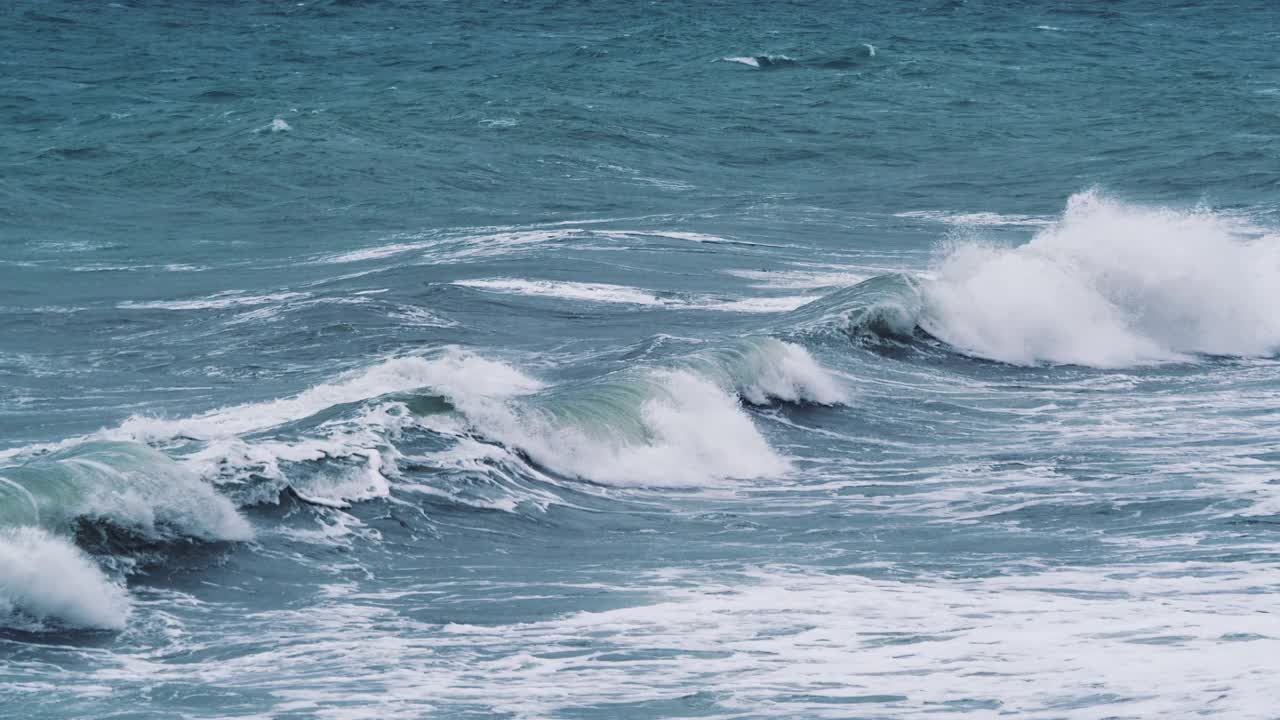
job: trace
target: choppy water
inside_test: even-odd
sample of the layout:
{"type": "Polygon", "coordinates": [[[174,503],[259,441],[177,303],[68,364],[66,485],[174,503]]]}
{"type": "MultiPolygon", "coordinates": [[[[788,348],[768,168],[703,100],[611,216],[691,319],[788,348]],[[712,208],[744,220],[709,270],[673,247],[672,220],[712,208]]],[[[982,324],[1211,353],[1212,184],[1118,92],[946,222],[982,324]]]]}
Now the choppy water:
{"type": "Polygon", "coordinates": [[[1280,361],[1280,7],[1272,3],[995,3],[457,4],[370,2],[109,3],[10,2],[0,12],[0,716],[31,718],[568,718],[1275,717],[1280,630],[1273,597],[1280,588],[1280,361]]]}

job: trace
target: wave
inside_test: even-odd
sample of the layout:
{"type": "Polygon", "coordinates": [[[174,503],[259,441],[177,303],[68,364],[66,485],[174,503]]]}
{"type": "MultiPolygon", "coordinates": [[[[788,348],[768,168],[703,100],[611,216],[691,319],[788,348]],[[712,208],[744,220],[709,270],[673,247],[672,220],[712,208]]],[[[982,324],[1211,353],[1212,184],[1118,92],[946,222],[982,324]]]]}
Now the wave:
{"type": "Polygon", "coordinates": [[[107,434],[141,441],[156,442],[182,437],[204,440],[237,436],[269,429],[312,416],[332,407],[365,401],[398,392],[405,392],[427,387],[441,387],[460,380],[467,386],[483,386],[489,394],[505,396],[531,392],[541,387],[541,383],[500,362],[488,360],[449,349],[435,357],[410,356],[387,359],[371,366],[343,374],[331,382],[318,384],[294,396],[262,402],[229,406],[186,418],[170,419],[136,416],[129,419],[116,431],[107,434]]]}
{"type": "Polygon", "coordinates": [[[872,271],[864,266],[806,264],[810,269],[778,270],[758,270],[736,269],[723,271],[728,275],[752,281],[755,288],[771,290],[781,289],[806,290],[852,286],[864,281],[885,270],[872,271]]]}
{"type": "Polygon", "coordinates": [[[1271,310],[1280,304],[1280,238],[1231,216],[1206,210],[1184,210],[1128,204],[1091,191],[1072,196],[1063,215],[1020,246],[1000,245],[969,234],[948,240],[930,272],[917,275],[889,273],[831,293],[783,318],[791,332],[803,334],[837,329],[855,336],[908,339],[924,334],[943,342],[962,354],[1019,365],[1072,364],[1108,368],[1193,360],[1197,356],[1271,356],[1280,350],[1280,317],[1271,310]]]}
{"type": "Polygon", "coordinates": [[[187,300],[135,301],[123,301],[116,306],[121,309],[166,310],[180,311],[191,310],[222,309],[244,306],[256,306],[309,297],[308,293],[284,292],[266,295],[245,295],[237,291],[230,291],[203,298],[187,300]]]}
{"type": "Polygon", "coordinates": [[[0,623],[20,627],[49,622],[100,629],[121,629],[129,613],[128,592],[109,580],[99,566],[70,540],[82,522],[108,525],[154,542],[186,537],[212,541],[241,541],[253,537],[252,528],[230,501],[164,454],[134,442],[90,442],[0,469],[0,623]]]}
{"type": "Polygon", "coordinates": [[[822,334],[834,329],[848,336],[909,339],[913,337],[921,320],[924,304],[920,279],[904,273],[890,273],[871,278],[831,293],[790,314],[786,319],[789,331],[801,335],[822,334]]]}
{"type": "Polygon", "coordinates": [[[386,478],[396,476],[399,453],[387,439],[416,425],[457,438],[474,435],[516,451],[534,463],[561,476],[614,485],[689,486],[782,474],[789,464],[772,450],[742,405],[781,402],[831,405],[848,402],[848,389],[800,346],[764,337],[671,360],[660,366],[630,369],[585,382],[549,386],[506,363],[451,347],[431,357],[391,358],[331,384],[320,385],[291,398],[225,409],[182,420],[132,419],[122,430],[156,441],[179,436],[204,440],[204,448],[187,456],[185,461],[208,479],[224,483],[244,481],[250,476],[275,480],[272,491],[287,483],[306,497],[333,504],[390,494],[386,478]],[[321,423],[322,436],[292,441],[244,439],[243,435],[319,414],[324,408],[386,396],[384,402],[368,407],[354,419],[321,423]],[[282,464],[346,457],[361,461],[339,474],[301,484],[297,478],[287,479],[282,464]],[[460,417],[465,427],[438,417],[442,414],[460,417]],[[422,401],[438,397],[443,404],[422,401]]]}
{"type": "Polygon", "coordinates": [[[679,298],[661,296],[650,291],[614,284],[496,278],[454,281],[454,285],[496,292],[532,296],[541,296],[582,301],[650,306],[670,306],[683,304],[679,298]]]}
{"type": "Polygon", "coordinates": [[[1280,318],[1273,310],[1280,305],[1280,240],[1229,216],[1206,210],[1180,210],[1127,204],[1091,191],[1072,196],[1061,219],[1036,234],[1028,244],[1010,248],[975,241],[953,242],[935,270],[936,277],[922,284],[925,308],[920,324],[925,331],[972,355],[1018,364],[1057,363],[1112,367],[1187,360],[1191,355],[1270,356],[1280,349],[1280,318]]]}
{"type": "Polygon", "coordinates": [[[43,629],[48,622],[84,628],[111,630],[123,629],[130,613],[130,601],[126,590],[109,579],[93,560],[68,540],[34,527],[0,529],[0,624],[32,630],[43,629]]]}
{"type": "Polygon", "coordinates": [[[1046,227],[1054,224],[1054,218],[1023,215],[1008,215],[990,212],[955,213],[943,211],[933,211],[926,210],[895,213],[894,217],[924,220],[962,227],[982,227],[986,226],[1003,227],[1046,227]]]}
{"type": "Polygon", "coordinates": [[[743,405],[779,402],[833,405],[848,401],[848,389],[800,346],[767,337],[738,342],[645,367],[633,367],[588,381],[549,386],[509,364],[452,347],[427,356],[391,358],[285,398],[222,408],[185,418],[132,417],[118,427],[55,445],[8,453],[0,470],[0,528],[35,527],[70,536],[82,520],[117,527],[146,539],[245,540],[254,533],[235,506],[276,502],[286,489],[311,503],[340,509],[353,502],[391,496],[401,478],[399,441],[406,432],[436,434],[436,441],[462,445],[474,437],[509,450],[528,480],[566,478],[611,485],[694,486],[784,474],[790,463],[772,449],[743,405]]]}
{"type": "Polygon", "coordinates": [[[38,526],[54,531],[70,531],[78,520],[101,522],[157,539],[184,535],[206,540],[246,540],[253,536],[251,528],[230,501],[166,455],[139,443],[98,441],[88,442],[14,466],[0,467],[0,527],[38,526]]]}
{"type": "Polygon", "coordinates": [[[789,469],[789,462],[772,449],[740,402],[763,403],[773,401],[835,404],[847,401],[847,390],[800,346],[771,339],[761,339],[679,360],[666,367],[618,372],[590,382],[558,387],[512,402],[467,395],[455,397],[454,404],[476,432],[526,454],[536,464],[563,475],[609,485],[660,486],[701,486],[731,479],[749,479],[780,475],[789,469]]]}
{"type": "MultiPolygon", "coordinates": [[[[23,448],[0,459],[0,624],[31,628],[45,623],[107,629],[123,628],[129,613],[129,596],[73,541],[88,525],[116,529],[146,545],[188,538],[206,541],[244,541],[255,533],[226,491],[244,505],[276,501],[286,489],[311,504],[340,509],[355,501],[391,496],[400,477],[398,442],[405,431],[435,433],[462,468],[469,452],[487,454],[467,472],[493,473],[496,487],[511,497],[481,498],[494,508],[512,510],[524,498],[542,505],[562,501],[548,490],[565,479],[612,486],[701,487],[729,480],[780,476],[790,469],[790,461],[773,449],[744,405],[781,402],[831,405],[848,402],[848,389],[799,345],[757,337],[644,367],[633,367],[584,382],[547,385],[509,364],[450,347],[429,356],[391,358],[289,397],[228,407],[180,419],[134,417],[116,428],[50,446],[23,448]]],[[[431,491],[431,486],[409,479],[404,492],[431,491]]],[[[99,559],[111,567],[129,569],[129,559],[99,559]]]]}

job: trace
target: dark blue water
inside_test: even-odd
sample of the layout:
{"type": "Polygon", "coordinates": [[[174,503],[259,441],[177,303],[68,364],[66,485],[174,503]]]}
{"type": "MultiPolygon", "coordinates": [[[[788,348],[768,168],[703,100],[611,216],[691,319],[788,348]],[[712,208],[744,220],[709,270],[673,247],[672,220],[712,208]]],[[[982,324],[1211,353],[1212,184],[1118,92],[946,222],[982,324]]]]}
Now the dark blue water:
{"type": "Polygon", "coordinates": [[[1273,717],[1280,518],[1280,316],[1280,8],[1272,3],[992,3],[458,4],[369,2],[102,3],[9,2],[0,19],[0,716],[31,718],[616,718],[1273,717]]]}

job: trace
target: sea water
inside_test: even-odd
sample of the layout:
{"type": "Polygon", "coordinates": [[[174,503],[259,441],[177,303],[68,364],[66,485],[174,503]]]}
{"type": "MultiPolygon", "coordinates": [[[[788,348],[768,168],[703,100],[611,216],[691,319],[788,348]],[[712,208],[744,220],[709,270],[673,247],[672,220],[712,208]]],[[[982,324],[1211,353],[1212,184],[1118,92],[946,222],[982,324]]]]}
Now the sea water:
{"type": "Polygon", "coordinates": [[[571,3],[338,2],[11,2],[0,7],[0,718],[565,718],[1276,717],[1280,647],[1280,447],[1280,5],[1268,2],[571,3]]]}

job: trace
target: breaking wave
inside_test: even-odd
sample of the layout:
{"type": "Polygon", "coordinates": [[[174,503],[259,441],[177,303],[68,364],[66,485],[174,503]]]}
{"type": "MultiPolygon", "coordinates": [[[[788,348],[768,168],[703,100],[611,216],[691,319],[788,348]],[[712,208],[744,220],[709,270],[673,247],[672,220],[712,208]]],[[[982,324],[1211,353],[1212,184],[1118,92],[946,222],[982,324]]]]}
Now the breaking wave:
{"type": "Polygon", "coordinates": [[[70,541],[34,527],[16,527],[0,530],[0,623],[27,629],[40,629],[49,623],[92,629],[118,630],[124,627],[130,612],[130,601],[126,590],[109,579],[96,563],[70,541]]]}
{"type": "Polygon", "coordinates": [[[1280,317],[1273,311],[1280,303],[1280,238],[1230,216],[1206,210],[1181,210],[1128,204],[1092,191],[1072,196],[1062,217],[1019,246],[999,245],[971,235],[950,239],[931,272],[918,276],[886,274],[837,291],[788,316],[793,331],[837,328],[850,333],[906,338],[921,330],[968,355],[1015,364],[1072,364],[1108,368],[1191,360],[1200,355],[1268,357],[1280,350],[1280,317]]]}
{"type": "Polygon", "coordinates": [[[780,475],[789,469],[789,461],[774,451],[740,403],[764,404],[772,401],[835,404],[847,401],[847,389],[800,346],[771,339],[760,339],[678,360],[667,366],[617,372],[589,382],[554,387],[540,393],[513,400],[475,392],[460,392],[456,386],[449,391],[453,404],[475,432],[521,452],[538,465],[562,475],[610,485],[659,486],[702,486],[730,479],[749,479],[780,475]]]}
{"type": "Polygon", "coordinates": [[[56,532],[70,530],[77,520],[102,522],[152,538],[184,536],[208,540],[246,540],[253,532],[231,502],[165,454],[135,442],[89,442],[17,465],[0,468],[0,527],[40,526],[56,532]]]}
{"type": "Polygon", "coordinates": [[[1071,197],[1063,217],[1024,245],[1010,249],[977,242],[955,243],[937,268],[937,278],[923,285],[927,308],[920,326],[959,349],[987,358],[1019,364],[1044,362],[1113,367],[1186,359],[1191,354],[1266,356],[1280,348],[1280,317],[1273,311],[1280,303],[1280,237],[1266,235],[1236,219],[1205,210],[1184,211],[1127,204],[1091,191],[1071,197]]]}

